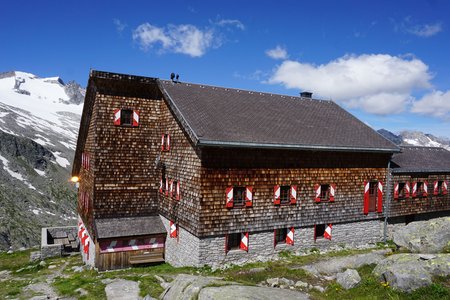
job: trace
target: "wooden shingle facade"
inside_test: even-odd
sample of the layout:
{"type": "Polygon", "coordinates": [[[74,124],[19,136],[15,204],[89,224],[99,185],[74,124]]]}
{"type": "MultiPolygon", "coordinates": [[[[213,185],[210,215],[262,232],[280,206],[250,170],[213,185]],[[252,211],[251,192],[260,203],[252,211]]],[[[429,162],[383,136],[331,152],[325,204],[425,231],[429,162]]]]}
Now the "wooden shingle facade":
{"type": "MultiPolygon", "coordinates": [[[[263,255],[269,257],[283,250],[328,246],[337,243],[355,244],[379,241],[383,234],[382,223],[389,207],[392,216],[405,214],[406,210],[393,204],[389,206],[393,184],[388,168],[393,154],[401,152],[399,148],[379,135],[333,102],[169,81],[146,77],[91,71],[86,96],[72,175],[80,177],[78,210],[84,261],[101,269],[123,268],[135,264],[164,260],[175,265],[210,265],[249,259],[263,255]]],[[[446,205],[438,207],[440,211],[450,210],[446,205]]],[[[438,206],[431,206],[424,209],[434,211],[438,206]]],[[[436,180],[447,178],[440,174],[436,180]]]]}

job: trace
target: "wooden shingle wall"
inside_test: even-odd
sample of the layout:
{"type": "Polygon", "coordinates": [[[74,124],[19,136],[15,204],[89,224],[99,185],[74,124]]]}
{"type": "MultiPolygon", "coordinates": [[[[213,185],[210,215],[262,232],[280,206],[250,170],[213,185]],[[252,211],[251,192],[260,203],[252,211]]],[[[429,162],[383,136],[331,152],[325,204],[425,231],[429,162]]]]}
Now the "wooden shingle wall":
{"type": "Polygon", "coordinates": [[[277,151],[248,150],[242,151],[224,149],[213,151],[214,155],[203,150],[206,166],[202,168],[202,196],[199,235],[203,236],[216,235],[233,232],[273,230],[275,228],[284,228],[288,226],[310,226],[315,224],[349,222],[381,218],[382,214],[375,213],[363,214],[363,200],[364,190],[363,185],[365,180],[379,180],[386,184],[386,169],[388,156],[376,154],[347,154],[335,152],[277,151]],[[253,186],[253,207],[231,208],[225,208],[226,199],[225,191],[228,186],[248,186],[253,186]],[[273,205],[273,193],[274,185],[297,185],[297,205],[273,205]],[[315,203],[314,198],[314,184],[336,184],[336,191],[335,202],[325,202],[315,203]],[[217,167],[213,167],[215,155],[217,167]],[[342,167],[348,163],[353,167],[342,167]],[[235,168],[242,162],[242,168],[235,168]],[[234,168],[225,168],[229,164],[234,168]]]}
{"type": "Polygon", "coordinates": [[[395,201],[393,194],[391,196],[391,203],[389,216],[392,217],[427,213],[443,211],[450,211],[450,191],[445,195],[433,195],[433,187],[434,181],[441,181],[446,180],[450,183],[450,174],[443,174],[435,175],[429,174],[396,174],[392,176],[392,184],[399,182],[409,182],[411,186],[413,182],[428,182],[428,197],[412,197],[412,185],[411,188],[411,193],[409,198],[402,198],[395,201]]]}
{"type": "MultiPolygon", "coordinates": [[[[193,234],[197,234],[201,224],[199,224],[199,217],[201,193],[201,182],[200,178],[201,162],[199,157],[186,134],[173,116],[165,101],[160,101],[160,121],[161,127],[158,136],[160,141],[157,148],[160,153],[160,164],[159,173],[165,166],[166,179],[179,181],[181,197],[179,201],[175,199],[175,196],[168,196],[164,193],[159,193],[159,212],[168,219],[174,222],[193,234]],[[161,151],[161,140],[162,134],[169,134],[171,142],[169,151],[161,151]]],[[[158,184],[160,179],[158,178],[158,184]]]]}

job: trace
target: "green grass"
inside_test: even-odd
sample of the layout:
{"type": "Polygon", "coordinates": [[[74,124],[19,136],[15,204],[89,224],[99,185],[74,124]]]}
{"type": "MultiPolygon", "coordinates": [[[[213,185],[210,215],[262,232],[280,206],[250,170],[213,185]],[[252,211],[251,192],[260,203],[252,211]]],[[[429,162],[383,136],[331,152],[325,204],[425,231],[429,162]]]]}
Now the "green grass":
{"type": "Polygon", "coordinates": [[[30,253],[34,250],[27,250],[23,251],[16,251],[10,254],[6,252],[0,252],[0,272],[1,270],[5,270],[16,271],[17,270],[28,266],[30,262],[30,253]]]}
{"type": "Polygon", "coordinates": [[[91,270],[78,273],[75,273],[71,276],[67,278],[61,277],[56,278],[53,284],[54,287],[58,293],[58,294],[63,296],[80,297],[77,299],[88,299],[101,300],[106,299],[105,286],[101,281],[101,277],[98,276],[98,272],[91,270]],[[82,288],[88,292],[88,295],[81,297],[79,293],[76,291],[78,288],[82,288]]]}

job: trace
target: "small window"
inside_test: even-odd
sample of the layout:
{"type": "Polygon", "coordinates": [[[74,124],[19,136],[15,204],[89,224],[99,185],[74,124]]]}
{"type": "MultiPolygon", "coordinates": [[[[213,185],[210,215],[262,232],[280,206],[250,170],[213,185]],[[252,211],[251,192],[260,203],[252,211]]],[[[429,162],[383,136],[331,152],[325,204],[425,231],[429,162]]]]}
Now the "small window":
{"type": "Polygon", "coordinates": [[[170,151],[171,145],[171,138],[170,134],[164,133],[162,136],[161,146],[161,150],[164,151],[170,151]]]}
{"type": "Polygon", "coordinates": [[[369,185],[369,212],[377,212],[377,208],[378,182],[376,181],[372,181],[369,185]]]}
{"type": "Polygon", "coordinates": [[[119,125],[132,126],[133,122],[133,110],[123,109],[121,111],[121,118],[120,120],[121,124],[119,125]]]}
{"type": "Polygon", "coordinates": [[[398,186],[398,197],[401,198],[405,198],[405,183],[399,183],[398,186]]]}
{"type": "Polygon", "coordinates": [[[323,238],[324,236],[325,230],[325,226],[326,228],[325,224],[316,224],[315,227],[315,234],[314,238],[315,240],[319,238],[323,238]]]}
{"type": "Polygon", "coordinates": [[[283,204],[289,204],[290,202],[290,186],[280,186],[280,203],[283,204]]]}
{"type": "Polygon", "coordinates": [[[330,197],[330,185],[328,184],[325,184],[321,185],[321,193],[320,198],[321,196],[321,201],[329,201],[330,197]]]}
{"type": "Polygon", "coordinates": [[[230,250],[240,249],[241,235],[241,233],[231,233],[233,234],[228,234],[227,244],[227,248],[228,252],[230,250]]]}
{"type": "Polygon", "coordinates": [[[422,197],[423,195],[424,190],[424,186],[423,182],[417,182],[417,195],[418,197],[422,197]]]}
{"type": "Polygon", "coordinates": [[[438,186],[437,191],[438,189],[438,194],[441,195],[443,194],[443,181],[438,181],[438,186]]]}
{"type": "Polygon", "coordinates": [[[276,229],[275,232],[275,245],[279,244],[283,244],[286,243],[287,232],[287,228],[283,228],[281,229],[276,229]]]}
{"type": "Polygon", "coordinates": [[[246,191],[245,187],[233,187],[233,206],[236,207],[241,207],[245,205],[245,195],[246,191]]]}

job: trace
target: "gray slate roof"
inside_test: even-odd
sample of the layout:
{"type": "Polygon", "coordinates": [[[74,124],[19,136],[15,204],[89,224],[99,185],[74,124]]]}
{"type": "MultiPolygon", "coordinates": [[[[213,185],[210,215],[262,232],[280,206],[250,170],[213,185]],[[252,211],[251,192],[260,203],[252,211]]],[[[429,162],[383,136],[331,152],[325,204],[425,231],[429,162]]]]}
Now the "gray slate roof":
{"type": "Polygon", "coordinates": [[[401,152],[393,155],[392,160],[392,173],[450,173],[450,152],[442,148],[432,147],[402,147],[401,152]]]}
{"type": "Polygon", "coordinates": [[[166,231],[159,216],[147,216],[143,217],[114,218],[102,219],[94,219],[94,225],[97,231],[98,238],[102,239],[105,238],[110,238],[130,236],[138,236],[158,234],[165,234],[166,231]]]}
{"type": "Polygon", "coordinates": [[[185,83],[174,83],[170,81],[159,80],[160,88],[177,116],[183,119],[181,123],[192,131],[196,139],[195,143],[200,146],[218,146],[272,148],[310,149],[316,150],[371,151],[398,152],[399,148],[332,101],[327,101],[226,88],[185,83]]]}

